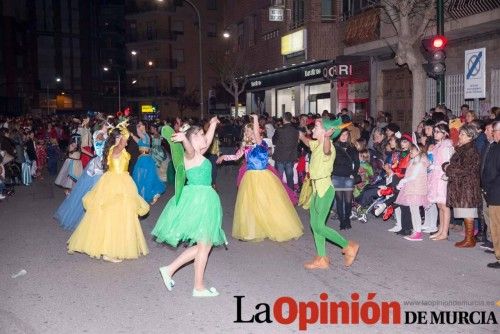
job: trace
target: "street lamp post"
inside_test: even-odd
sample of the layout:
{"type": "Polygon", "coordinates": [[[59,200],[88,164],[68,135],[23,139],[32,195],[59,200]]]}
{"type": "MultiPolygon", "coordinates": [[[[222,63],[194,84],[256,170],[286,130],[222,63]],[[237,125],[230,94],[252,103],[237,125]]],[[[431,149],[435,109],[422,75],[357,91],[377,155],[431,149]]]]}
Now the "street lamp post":
{"type": "Polygon", "coordinates": [[[204,98],[203,77],[203,68],[202,47],[202,25],[201,16],[199,10],[191,0],[182,0],[185,2],[189,4],[195,11],[198,17],[199,27],[199,55],[200,77],[200,111],[201,119],[205,118],[204,117],[204,98]]]}

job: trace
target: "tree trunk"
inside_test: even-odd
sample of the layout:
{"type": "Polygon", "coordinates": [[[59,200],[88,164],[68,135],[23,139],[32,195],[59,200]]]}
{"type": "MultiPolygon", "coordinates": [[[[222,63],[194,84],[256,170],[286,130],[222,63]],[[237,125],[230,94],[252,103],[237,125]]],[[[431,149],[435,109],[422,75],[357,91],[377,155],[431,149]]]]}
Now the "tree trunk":
{"type": "Polygon", "coordinates": [[[411,70],[412,76],[412,129],[415,130],[420,122],[422,121],[425,115],[426,95],[426,80],[427,76],[423,68],[416,66],[411,70]]]}
{"type": "Polygon", "coordinates": [[[234,90],[233,94],[235,105],[235,117],[238,117],[238,107],[239,101],[238,96],[239,98],[238,90],[238,86],[234,86],[234,90]]]}

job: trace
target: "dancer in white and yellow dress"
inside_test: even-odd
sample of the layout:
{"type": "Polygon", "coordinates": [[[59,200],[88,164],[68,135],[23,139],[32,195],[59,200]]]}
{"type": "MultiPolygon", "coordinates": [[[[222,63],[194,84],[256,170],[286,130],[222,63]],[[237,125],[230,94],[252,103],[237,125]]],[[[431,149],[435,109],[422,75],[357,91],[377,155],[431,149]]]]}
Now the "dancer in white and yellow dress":
{"type": "Polygon", "coordinates": [[[129,153],[125,150],[129,134],[123,122],[118,127],[112,130],[106,142],[102,164],[105,172],[91,191],[84,196],[83,203],[86,213],[77,228],[68,241],[68,253],[81,252],[95,258],[103,257],[103,259],[112,262],[119,262],[123,259],[135,259],[142,255],[148,254],[148,249],[138,217],[147,214],[150,207],[138,193],[136,185],[128,173],[128,163],[130,159],[129,153]]]}

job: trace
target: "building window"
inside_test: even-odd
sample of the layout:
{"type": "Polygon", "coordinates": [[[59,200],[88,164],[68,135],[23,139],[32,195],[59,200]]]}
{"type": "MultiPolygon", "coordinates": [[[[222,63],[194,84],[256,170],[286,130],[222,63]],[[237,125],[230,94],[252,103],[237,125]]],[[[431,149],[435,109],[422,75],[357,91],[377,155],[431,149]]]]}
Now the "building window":
{"type": "Polygon", "coordinates": [[[184,61],[184,51],[181,49],[174,49],[173,52],[173,59],[178,63],[183,63],[184,61]]]}
{"type": "Polygon", "coordinates": [[[185,77],[183,76],[176,76],[174,79],[174,83],[173,87],[176,88],[185,88],[186,84],[185,81],[185,77]]]}
{"type": "Polygon", "coordinates": [[[217,37],[217,24],[213,23],[208,23],[207,26],[207,37],[217,37]]]}
{"type": "Polygon", "coordinates": [[[237,24],[238,40],[238,50],[242,50],[244,47],[244,24],[245,23],[241,22],[237,24]]]}
{"type": "Polygon", "coordinates": [[[249,46],[252,46],[256,44],[257,28],[257,15],[251,15],[249,19],[249,46]]]}
{"type": "Polygon", "coordinates": [[[184,28],[183,21],[178,20],[174,20],[172,23],[172,31],[176,34],[180,34],[180,35],[184,34],[184,28]]]}
{"type": "Polygon", "coordinates": [[[303,26],[304,22],[305,12],[304,4],[304,0],[293,0],[292,5],[292,20],[291,27],[289,28],[294,29],[303,26]]]}
{"type": "Polygon", "coordinates": [[[322,0],[321,3],[321,16],[322,20],[332,20],[334,16],[334,7],[333,0],[322,0]]]}
{"type": "Polygon", "coordinates": [[[217,10],[217,0],[207,0],[207,9],[210,10],[217,10]]]}
{"type": "Polygon", "coordinates": [[[156,39],[155,23],[153,22],[147,22],[146,31],[146,36],[147,40],[151,40],[156,39]]]}
{"type": "Polygon", "coordinates": [[[342,14],[344,18],[347,18],[360,13],[370,8],[372,8],[376,6],[380,3],[380,0],[343,0],[342,3],[342,14]]]}

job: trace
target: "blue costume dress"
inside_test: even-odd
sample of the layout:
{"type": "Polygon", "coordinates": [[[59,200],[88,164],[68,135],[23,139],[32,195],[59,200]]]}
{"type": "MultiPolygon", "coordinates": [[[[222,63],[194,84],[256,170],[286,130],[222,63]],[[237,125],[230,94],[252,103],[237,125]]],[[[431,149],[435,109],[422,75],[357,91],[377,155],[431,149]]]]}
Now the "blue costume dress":
{"type": "Polygon", "coordinates": [[[150,146],[151,140],[149,134],[144,134],[144,138],[141,138],[138,142],[139,150],[141,154],[136,162],[132,173],[132,177],[137,186],[139,194],[141,195],[146,202],[151,203],[156,195],[157,197],[166,191],[166,185],[160,179],[158,175],[154,159],[150,156],[150,146]]]}
{"type": "Polygon", "coordinates": [[[303,226],[296,212],[280,179],[268,169],[268,148],[264,141],[261,145],[256,145],[246,154],[247,170],[243,176],[238,190],[234,214],[232,236],[237,239],[248,241],[260,241],[266,238],[280,242],[299,238],[303,233],[303,226]]]}
{"type": "Polygon", "coordinates": [[[84,171],[69,195],[59,207],[54,215],[54,219],[57,220],[62,227],[67,230],[74,230],[80,222],[84,214],[84,208],[82,203],[82,199],[94,186],[102,175],[103,174],[102,161],[102,157],[104,148],[105,140],[97,140],[98,131],[94,135],[94,148],[96,155],[87,165],[84,171]]]}

